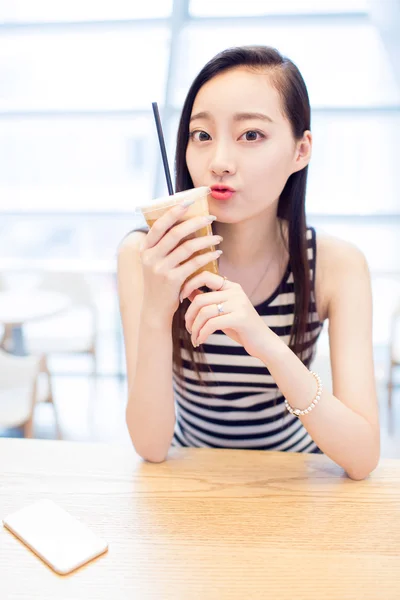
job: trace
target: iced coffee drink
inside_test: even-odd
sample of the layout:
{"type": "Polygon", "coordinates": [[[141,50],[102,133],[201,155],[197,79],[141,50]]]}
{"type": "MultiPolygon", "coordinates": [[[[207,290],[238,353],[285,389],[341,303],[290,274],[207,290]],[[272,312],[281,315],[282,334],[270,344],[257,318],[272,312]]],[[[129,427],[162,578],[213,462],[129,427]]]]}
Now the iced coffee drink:
{"type": "MultiPolygon", "coordinates": [[[[208,201],[207,197],[210,192],[209,188],[204,186],[176,193],[176,194],[153,200],[139,209],[142,213],[150,229],[156,221],[166,212],[174,206],[187,199],[193,199],[194,203],[189,206],[180,222],[199,216],[209,216],[208,201]]],[[[210,223],[181,241],[183,242],[187,239],[203,236],[212,235],[212,229],[211,224],[210,223]]],[[[211,273],[218,274],[218,269],[217,260],[213,261],[196,271],[191,277],[203,271],[210,271],[211,273]]],[[[196,255],[203,254],[215,250],[215,246],[211,246],[194,253],[191,258],[196,255]]]]}

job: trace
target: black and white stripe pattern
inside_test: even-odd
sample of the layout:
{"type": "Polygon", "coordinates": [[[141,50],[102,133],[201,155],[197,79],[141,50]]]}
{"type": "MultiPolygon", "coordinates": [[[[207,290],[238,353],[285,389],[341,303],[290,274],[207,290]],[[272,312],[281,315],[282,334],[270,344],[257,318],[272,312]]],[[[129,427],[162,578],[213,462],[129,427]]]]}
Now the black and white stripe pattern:
{"type": "MultiPolygon", "coordinates": [[[[206,344],[202,346],[208,364],[199,365],[205,385],[200,384],[190,362],[190,358],[185,348],[181,349],[184,369],[183,379],[174,375],[174,388],[176,412],[176,425],[172,445],[178,446],[274,450],[316,453],[320,452],[299,419],[285,410],[284,399],[266,367],[261,361],[249,355],[242,346],[219,331],[209,337],[206,344]]],[[[293,275],[289,266],[278,288],[268,299],[255,308],[267,325],[288,345],[294,317],[294,290],[293,275]]],[[[309,367],[315,345],[322,328],[315,306],[314,287],[316,255],[316,237],[314,228],[309,228],[307,232],[308,254],[312,287],[312,300],[306,337],[305,364],[309,367]]]]}

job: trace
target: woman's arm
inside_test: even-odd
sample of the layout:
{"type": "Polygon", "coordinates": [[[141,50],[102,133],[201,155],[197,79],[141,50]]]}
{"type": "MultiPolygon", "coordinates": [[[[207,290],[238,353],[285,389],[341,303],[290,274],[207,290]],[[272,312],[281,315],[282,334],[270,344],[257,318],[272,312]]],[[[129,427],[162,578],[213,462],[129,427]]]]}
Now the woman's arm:
{"type": "Polygon", "coordinates": [[[128,387],[127,424],[135,448],[142,457],[150,461],[159,462],[165,459],[173,436],[175,421],[175,409],[173,395],[173,350],[172,327],[174,315],[179,306],[179,296],[183,283],[219,256],[220,252],[214,248],[222,239],[219,235],[195,235],[215,220],[215,216],[205,215],[189,216],[188,208],[196,201],[190,194],[183,202],[178,202],[157,219],[146,235],[137,232],[126,237],[120,247],[118,257],[118,287],[127,361],[128,387]]]}
{"type": "Polygon", "coordinates": [[[165,458],[172,439],[175,421],[172,379],[172,341],[171,324],[158,320],[156,312],[149,314],[142,305],[143,289],[143,278],[139,247],[146,234],[134,232],[123,241],[119,249],[118,258],[118,286],[120,309],[124,334],[128,384],[128,400],[126,412],[126,419],[129,432],[136,451],[143,458],[152,462],[162,462],[165,458]]]}
{"type": "MultiPolygon", "coordinates": [[[[367,264],[361,252],[349,244],[332,239],[328,239],[318,246],[317,282],[317,299],[326,298],[326,311],[329,322],[330,351],[333,382],[333,394],[324,389],[319,403],[310,413],[299,417],[312,438],[324,453],[343,468],[352,479],[364,479],[378,464],[380,452],[379,413],[375,385],[372,342],[372,307],[370,279],[367,264]]],[[[298,358],[272,331],[267,328],[266,341],[262,359],[270,371],[273,378],[291,406],[301,409],[307,408],[315,396],[317,386],[314,378],[298,358]]]]}

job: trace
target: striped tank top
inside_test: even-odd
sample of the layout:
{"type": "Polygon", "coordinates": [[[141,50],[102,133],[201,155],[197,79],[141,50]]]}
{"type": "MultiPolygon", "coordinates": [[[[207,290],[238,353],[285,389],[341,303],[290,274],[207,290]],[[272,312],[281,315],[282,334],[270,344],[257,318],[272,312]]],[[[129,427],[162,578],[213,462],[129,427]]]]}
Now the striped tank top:
{"type": "MultiPolygon", "coordinates": [[[[304,427],[300,419],[290,414],[285,408],[284,399],[265,365],[259,360],[249,355],[244,348],[221,331],[216,331],[202,346],[207,364],[199,364],[204,384],[200,383],[192,366],[189,355],[185,349],[181,348],[183,364],[183,378],[175,374],[173,380],[176,416],[176,422],[172,446],[269,450],[315,453],[321,452],[304,427]]],[[[294,291],[293,274],[289,265],[281,282],[273,294],[255,308],[267,325],[288,345],[294,318],[294,291]]],[[[316,309],[315,297],[316,234],[314,228],[307,228],[307,240],[311,285],[311,304],[306,336],[307,347],[304,360],[306,367],[310,366],[316,343],[322,328],[316,309]]]]}

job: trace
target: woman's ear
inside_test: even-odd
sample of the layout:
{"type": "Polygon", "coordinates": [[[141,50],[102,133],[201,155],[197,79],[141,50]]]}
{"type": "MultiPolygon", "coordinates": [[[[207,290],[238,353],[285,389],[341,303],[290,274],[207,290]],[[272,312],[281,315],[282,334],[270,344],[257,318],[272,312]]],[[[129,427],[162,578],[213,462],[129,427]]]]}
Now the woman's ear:
{"type": "Polygon", "coordinates": [[[293,173],[301,170],[308,165],[311,158],[312,148],[312,134],[309,130],[305,131],[301,140],[296,143],[296,148],[295,152],[293,173]]]}

